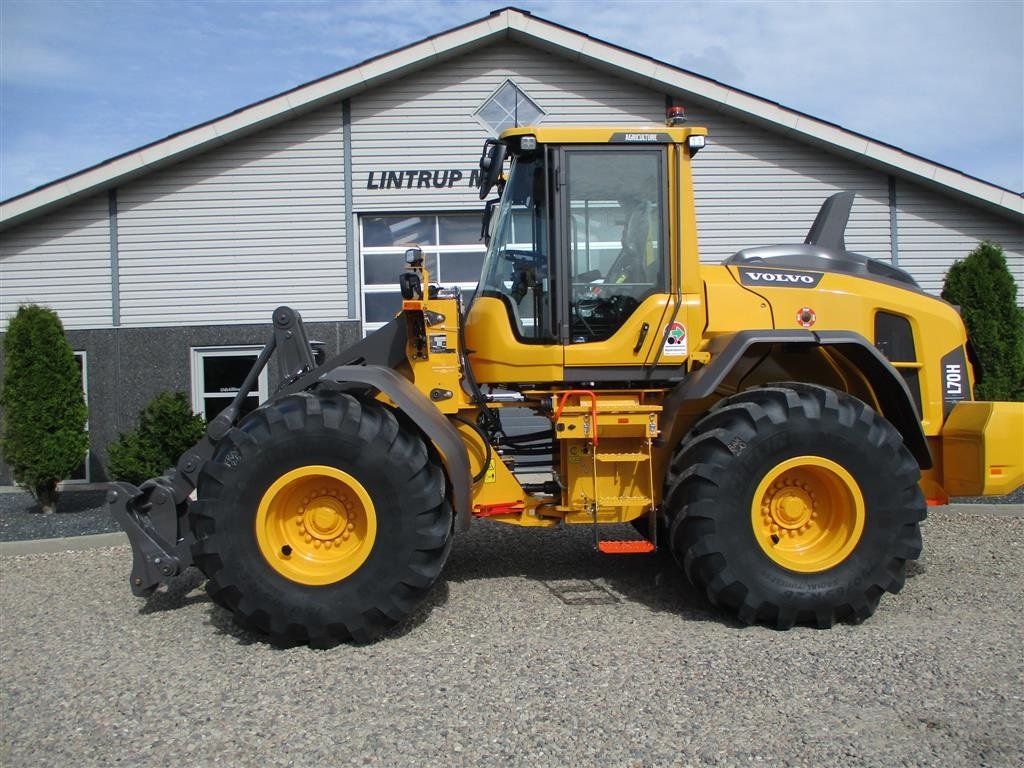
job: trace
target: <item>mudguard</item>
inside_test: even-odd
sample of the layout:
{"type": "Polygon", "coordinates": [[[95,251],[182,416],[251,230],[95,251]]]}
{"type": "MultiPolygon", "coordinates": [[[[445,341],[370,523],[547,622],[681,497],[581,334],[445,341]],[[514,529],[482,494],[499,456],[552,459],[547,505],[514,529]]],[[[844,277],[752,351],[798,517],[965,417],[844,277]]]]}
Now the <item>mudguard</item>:
{"type": "Polygon", "coordinates": [[[391,369],[376,365],[342,365],[330,369],[320,375],[319,380],[322,384],[331,383],[350,387],[354,384],[379,391],[392,400],[400,411],[409,417],[432,442],[444,461],[451,490],[452,501],[456,517],[457,530],[467,530],[471,519],[471,475],[468,451],[457,431],[433,403],[408,380],[391,369]]]}
{"type": "Polygon", "coordinates": [[[862,336],[852,332],[816,332],[800,330],[767,330],[763,331],[742,331],[717,337],[710,348],[711,361],[672,389],[666,397],[661,417],[661,434],[667,434],[684,402],[710,397],[734,371],[743,359],[762,354],[770,345],[777,344],[833,347],[867,376],[882,408],[883,415],[901,434],[907,447],[923,469],[932,468],[932,459],[913,398],[904,380],[877,349],[862,336]]]}

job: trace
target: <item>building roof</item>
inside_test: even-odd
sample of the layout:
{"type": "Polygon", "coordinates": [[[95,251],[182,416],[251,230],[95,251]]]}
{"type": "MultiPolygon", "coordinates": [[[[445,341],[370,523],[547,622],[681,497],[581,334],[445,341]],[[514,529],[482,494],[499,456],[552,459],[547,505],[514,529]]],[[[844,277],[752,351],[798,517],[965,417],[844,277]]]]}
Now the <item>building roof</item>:
{"type": "Polygon", "coordinates": [[[515,8],[503,8],[483,18],[366,61],[120,155],[0,203],[0,229],[4,229],[111,188],[243,136],[370,89],[415,70],[419,70],[505,38],[544,50],[677,98],[684,103],[698,104],[853,159],[891,174],[928,186],[1015,220],[1024,220],[1024,198],[1019,194],[884,143],[707,78],[554,23],[515,8]]]}

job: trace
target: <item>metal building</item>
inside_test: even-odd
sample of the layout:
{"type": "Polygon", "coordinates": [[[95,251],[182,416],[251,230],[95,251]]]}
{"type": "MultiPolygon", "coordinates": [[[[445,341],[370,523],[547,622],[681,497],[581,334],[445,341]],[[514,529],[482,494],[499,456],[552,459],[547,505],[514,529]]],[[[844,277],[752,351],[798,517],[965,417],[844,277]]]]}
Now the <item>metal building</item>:
{"type": "MultiPolygon", "coordinates": [[[[908,269],[927,290],[938,292],[947,268],[986,238],[1003,244],[1019,284],[1024,285],[1024,202],[1020,195],[747,93],[513,9],[505,10],[368,61],[99,164],[0,204],[0,312],[5,324],[21,302],[43,303],[58,312],[82,363],[90,413],[92,454],[79,476],[102,481],[105,449],[155,394],[168,388],[190,391],[195,409],[210,417],[226,404],[269,333],[270,312],[281,303],[300,309],[311,337],[333,352],[389,319],[398,306],[397,276],[405,247],[423,246],[439,282],[474,287],[483,253],[474,168],[484,139],[515,123],[662,124],[667,105],[685,104],[691,122],[710,128],[709,144],[694,163],[702,259],[715,262],[744,247],[802,240],[823,198],[840,189],[858,192],[846,241],[851,249],[908,269]]],[[[259,385],[262,398],[275,384],[265,378],[259,385]]]]}

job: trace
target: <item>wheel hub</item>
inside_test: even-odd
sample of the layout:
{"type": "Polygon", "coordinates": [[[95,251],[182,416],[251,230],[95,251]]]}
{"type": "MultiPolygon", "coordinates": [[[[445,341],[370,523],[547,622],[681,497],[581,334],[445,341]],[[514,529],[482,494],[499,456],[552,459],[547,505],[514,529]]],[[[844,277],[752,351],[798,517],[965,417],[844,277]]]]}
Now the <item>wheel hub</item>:
{"type": "Polygon", "coordinates": [[[762,550],[772,561],[790,570],[807,573],[824,571],[841,563],[856,547],[864,527],[865,516],[863,496],[855,479],[839,464],[819,456],[801,456],[783,461],[767,472],[755,492],[751,510],[753,532],[762,550]]]}
{"type": "Polygon", "coordinates": [[[322,542],[330,546],[339,546],[350,538],[356,516],[355,512],[346,505],[345,501],[335,489],[318,489],[316,497],[304,499],[297,516],[299,527],[309,543],[322,542]]]}
{"type": "Polygon", "coordinates": [[[260,503],[256,518],[256,537],[262,554],[272,568],[290,580],[309,585],[329,584],[351,575],[363,564],[373,547],[377,530],[374,504],[367,491],[356,478],[334,467],[311,465],[291,470],[280,477],[267,489],[260,503]]]}
{"type": "Polygon", "coordinates": [[[788,481],[775,483],[762,499],[762,510],[772,524],[781,528],[798,531],[807,529],[814,514],[815,500],[809,485],[790,485],[788,481]]]}

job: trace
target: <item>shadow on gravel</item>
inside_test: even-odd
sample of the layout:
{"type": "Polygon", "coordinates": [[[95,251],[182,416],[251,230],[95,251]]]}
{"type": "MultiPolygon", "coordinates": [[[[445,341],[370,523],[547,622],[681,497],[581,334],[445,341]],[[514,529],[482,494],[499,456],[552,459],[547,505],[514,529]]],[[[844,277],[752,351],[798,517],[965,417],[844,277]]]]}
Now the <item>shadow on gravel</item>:
{"type": "MultiPolygon", "coordinates": [[[[610,605],[622,602],[637,603],[652,611],[672,614],[686,621],[711,622],[734,628],[746,626],[713,608],[702,594],[695,590],[666,549],[646,555],[605,555],[596,551],[591,528],[585,526],[548,529],[525,529],[480,521],[456,543],[444,574],[446,581],[458,583],[497,578],[522,578],[542,585],[555,601],[569,609],[591,605],[610,605]]],[[[636,538],[630,526],[601,531],[610,538],[636,538]]]]}
{"type": "Polygon", "coordinates": [[[257,644],[271,645],[267,637],[246,630],[235,623],[231,612],[212,603],[208,615],[207,625],[213,628],[219,634],[233,638],[239,645],[246,646],[257,644]]]}
{"type": "Polygon", "coordinates": [[[425,598],[407,619],[384,634],[383,640],[396,639],[403,637],[412,632],[428,620],[433,610],[446,604],[449,598],[449,589],[446,577],[444,572],[425,598]]]}
{"type": "MultiPolygon", "coordinates": [[[[209,604],[207,622],[217,633],[231,637],[241,645],[250,645],[260,643],[269,644],[269,639],[261,634],[251,632],[236,624],[230,611],[214,603],[204,590],[206,578],[197,568],[190,567],[182,574],[152,594],[138,610],[140,615],[149,615],[179,610],[192,605],[209,604]]],[[[449,588],[443,576],[441,580],[437,583],[407,620],[385,634],[382,639],[397,639],[409,634],[426,621],[434,609],[447,603],[449,595],[449,588]]]]}
{"type": "Polygon", "coordinates": [[[196,568],[188,568],[184,573],[174,579],[163,588],[153,593],[139,610],[142,615],[158,613],[180,609],[189,605],[212,602],[205,591],[199,591],[205,582],[205,576],[196,568]]]}
{"type": "MultiPolygon", "coordinates": [[[[428,619],[433,610],[447,602],[449,594],[448,586],[442,578],[406,621],[384,634],[380,641],[401,638],[415,630],[428,619]]],[[[235,623],[232,612],[211,603],[207,623],[219,634],[233,638],[240,645],[247,646],[257,644],[272,645],[267,636],[249,631],[235,623]]],[[[209,598],[203,593],[202,598],[209,602],[209,598]]],[[[293,647],[303,646],[303,643],[295,643],[293,647]]]]}
{"type": "MultiPolygon", "coordinates": [[[[694,588],[665,549],[646,555],[604,555],[596,551],[590,527],[563,526],[555,529],[525,529],[480,520],[467,532],[456,537],[450,557],[440,580],[408,619],[384,635],[384,640],[402,638],[427,623],[434,609],[446,605],[450,596],[449,584],[477,583],[494,579],[521,579],[536,585],[567,611],[585,610],[588,606],[638,604],[654,612],[670,614],[685,622],[708,622],[734,629],[743,629],[747,626],[712,606],[703,594],[694,588]]],[[[213,603],[201,588],[205,577],[192,567],[164,589],[156,592],[139,611],[143,614],[160,613],[202,603],[209,603],[208,624],[221,634],[234,638],[241,646],[268,642],[267,638],[236,625],[230,612],[213,603]]],[[[636,538],[631,527],[623,526],[602,532],[610,538],[636,538]]],[[[911,561],[907,569],[908,580],[928,572],[923,562],[911,561]]],[[[500,600],[495,590],[496,608],[500,600]]]]}
{"type": "Polygon", "coordinates": [[[927,567],[923,562],[916,560],[907,562],[906,576],[908,580],[923,575],[927,573],[927,567]]]}

